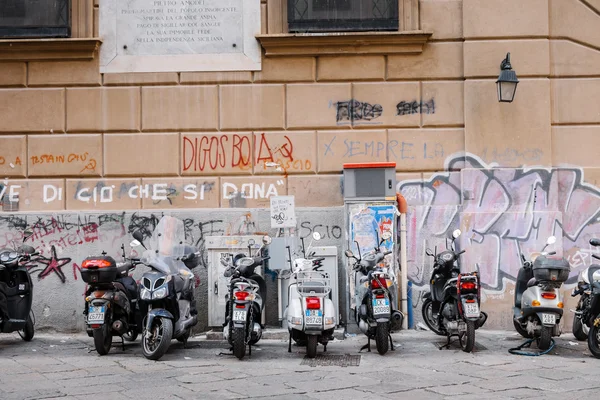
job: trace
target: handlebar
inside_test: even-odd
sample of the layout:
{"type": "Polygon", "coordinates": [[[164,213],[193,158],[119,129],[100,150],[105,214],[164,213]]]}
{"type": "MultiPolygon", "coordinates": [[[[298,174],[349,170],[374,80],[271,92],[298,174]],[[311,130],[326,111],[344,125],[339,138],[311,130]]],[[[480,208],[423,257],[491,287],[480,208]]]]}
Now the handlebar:
{"type": "Polygon", "coordinates": [[[600,260],[600,256],[596,255],[597,254],[592,254],[592,257],[596,259],[600,260]]]}
{"type": "Polygon", "coordinates": [[[392,253],[392,251],[387,251],[389,252],[384,252],[383,255],[386,256],[392,253]]]}

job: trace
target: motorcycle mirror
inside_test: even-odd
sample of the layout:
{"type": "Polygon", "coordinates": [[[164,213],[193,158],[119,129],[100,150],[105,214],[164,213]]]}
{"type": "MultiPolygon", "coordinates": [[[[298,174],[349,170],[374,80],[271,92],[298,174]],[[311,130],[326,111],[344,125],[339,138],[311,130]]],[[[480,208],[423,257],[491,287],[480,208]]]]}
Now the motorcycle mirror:
{"type": "Polygon", "coordinates": [[[593,239],[590,239],[589,243],[591,244],[589,245],[595,246],[599,246],[600,244],[600,239],[595,238],[591,238],[593,239]]]}
{"type": "Polygon", "coordinates": [[[248,245],[251,246],[253,246],[255,243],[254,239],[249,239],[248,241],[248,245]]]}
{"type": "Polygon", "coordinates": [[[346,249],[345,254],[348,258],[353,258],[354,256],[352,251],[351,250],[347,250],[346,249]]]}
{"type": "Polygon", "coordinates": [[[23,233],[23,242],[25,242],[28,238],[32,236],[34,232],[33,233],[33,229],[27,227],[23,233]]]}
{"type": "Polygon", "coordinates": [[[313,232],[312,236],[314,240],[318,240],[317,241],[321,239],[321,236],[319,232],[313,232]]]}
{"type": "Polygon", "coordinates": [[[143,242],[143,235],[141,231],[142,230],[137,230],[132,233],[133,238],[139,243],[136,245],[140,245],[143,246],[146,250],[146,247],[143,242]]]}
{"type": "Polygon", "coordinates": [[[23,253],[27,254],[31,254],[35,253],[35,248],[29,245],[23,245],[21,246],[20,246],[19,250],[23,253]]]}
{"type": "Polygon", "coordinates": [[[432,256],[434,255],[430,249],[426,249],[425,253],[427,254],[425,255],[432,256]]]}
{"type": "Polygon", "coordinates": [[[267,245],[271,243],[272,241],[271,237],[267,235],[263,236],[263,240],[262,238],[264,244],[267,245]]]}
{"type": "Polygon", "coordinates": [[[556,237],[554,236],[550,236],[547,240],[547,245],[551,245],[555,243],[556,241],[556,237]]]}
{"type": "Polygon", "coordinates": [[[381,237],[384,241],[390,239],[392,237],[392,233],[388,230],[387,230],[382,233],[381,237]]]}
{"type": "Polygon", "coordinates": [[[455,239],[457,239],[461,234],[462,233],[460,229],[457,229],[453,231],[452,236],[455,239]]]}
{"type": "Polygon", "coordinates": [[[135,247],[141,245],[141,244],[138,240],[134,240],[130,242],[130,246],[132,247],[135,247]]]}

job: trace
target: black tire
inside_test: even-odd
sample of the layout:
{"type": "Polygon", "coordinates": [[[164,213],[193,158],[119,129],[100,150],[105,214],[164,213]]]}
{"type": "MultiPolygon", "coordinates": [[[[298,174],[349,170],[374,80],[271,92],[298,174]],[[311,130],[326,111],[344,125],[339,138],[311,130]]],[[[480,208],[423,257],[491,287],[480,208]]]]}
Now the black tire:
{"type": "MultiPolygon", "coordinates": [[[[588,335],[588,346],[590,351],[595,358],[600,358],[600,326],[597,324],[593,324],[590,329],[588,335]]],[[[596,319],[600,318],[599,314],[596,319]]]]}
{"type": "Polygon", "coordinates": [[[423,304],[422,309],[422,316],[424,321],[431,331],[438,335],[442,336],[446,335],[439,329],[438,324],[432,311],[433,301],[430,299],[426,299],[423,304]]]}
{"type": "Polygon", "coordinates": [[[573,324],[572,331],[575,338],[579,341],[583,341],[585,340],[590,336],[585,333],[583,324],[580,316],[576,315],[575,315],[573,319],[573,324]]]}
{"type": "Polygon", "coordinates": [[[379,322],[377,325],[375,338],[376,342],[376,347],[379,354],[382,355],[386,354],[389,348],[389,322],[379,322]]]}
{"type": "Polygon", "coordinates": [[[543,326],[542,325],[540,333],[540,337],[538,339],[538,349],[544,351],[549,349],[551,345],[551,341],[552,337],[551,332],[551,328],[543,326]]]}
{"type": "Polygon", "coordinates": [[[516,331],[524,338],[530,339],[533,338],[533,335],[529,334],[526,329],[523,328],[519,322],[515,319],[513,319],[513,324],[516,331]]]}
{"type": "Polygon", "coordinates": [[[33,339],[34,335],[34,325],[33,320],[30,313],[27,318],[26,323],[23,330],[23,333],[19,332],[19,333],[21,337],[24,341],[30,341],[33,339]]]}
{"type": "Polygon", "coordinates": [[[232,333],[233,345],[233,351],[235,356],[240,360],[244,358],[246,350],[246,344],[245,340],[246,336],[246,332],[245,328],[234,328],[232,333]]]}
{"type": "Polygon", "coordinates": [[[95,348],[99,355],[105,355],[109,352],[112,345],[112,332],[109,325],[105,321],[105,324],[101,327],[93,330],[93,336],[95,348]]]}
{"type": "Polygon", "coordinates": [[[152,329],[156,329],[155,335],[160,335],[159,342],[158,344],[149,342],[150,339],[146,337],[146,332],[143,332],[142,337],[142,352],[147,359],[154,360],[160,359],[166,352],[169,348],[173,332],[173,324],[170,318],[158,317],[154,319],[152,329]]]}
{"type": "Polygon", "coordinates": [[[308,337],[306,349],[306,353],[309,358],[315,358],[317,354],[318,339],[318,335],[309,335],[308,337]]]}
{"type": "Polygon", "coordinates": [[[131,342],[135,341],[137,339],[138,333],[138,332],[133,330],[123,334],[123,337],[126,341],[131,342]]]}
{"type": "Polygon", "coordinates": [[[466,332],[463,336],[460,341],[463,351],[468,353],[472,351],[474,347],[475,341],[475,321],[466,321],[467,328],[466,332]]]}

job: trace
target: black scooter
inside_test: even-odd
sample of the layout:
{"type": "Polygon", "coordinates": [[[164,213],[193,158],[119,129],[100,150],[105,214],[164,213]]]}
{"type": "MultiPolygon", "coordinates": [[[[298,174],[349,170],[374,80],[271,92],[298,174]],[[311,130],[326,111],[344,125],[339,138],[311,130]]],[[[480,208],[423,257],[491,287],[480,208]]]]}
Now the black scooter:
{"type": "MultiPolygon", "coordinates": [[[[578,308],[579,314],[575,317],[580,319],[580,323],[584,326],[589,329],[587,337],[589,350],[596,358],[600,358],[600,265],[592,265],[582,272],[580,281],[577,290],[573,292],[572,297],[581,294],[585,302],[578,303],[584,307],[578,308]]],[[[593,246],[600,246],[600,239],[593,238],[588,242],[593,246]]],[[[600,257],[593,253],[592,258],[600,260],[600,257]]]]}
{"type": "MultiPolygon", "coordinates": [[[[33,290],[33,285],[26,264],[31,261],[31,258],[39,254],[32,246],[23,244],[15,250],[7,248],[0,250],[0,332],[5,333],[18,332],[22,339],[26,341],[31,341],[34,336],[34,332],[35,318],[32,310],[33,290]]],[[[33,230],[27,228],[24,233],[23,243],[33,235],[33,230]]]]}

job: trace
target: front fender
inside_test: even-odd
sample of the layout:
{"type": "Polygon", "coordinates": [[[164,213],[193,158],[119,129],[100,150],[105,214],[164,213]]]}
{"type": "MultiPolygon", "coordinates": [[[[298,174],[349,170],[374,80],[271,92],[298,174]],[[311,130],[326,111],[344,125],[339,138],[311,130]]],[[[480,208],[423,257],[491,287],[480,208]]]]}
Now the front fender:
{"type": "Polygon", "coordinates": [[[173,320],[174,318],[172,314],[168,311],[164,309],[156,308],[158,309],[153,309],[148,312],[147,316],[146,327],[146,331],[150,331],[153,323],[153,321],[156,317],[160,317],[167,318],[173,320]]]}

